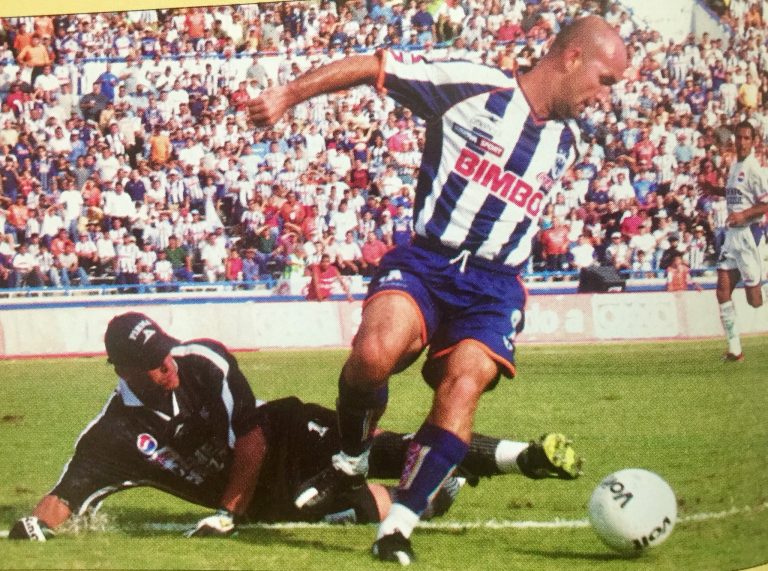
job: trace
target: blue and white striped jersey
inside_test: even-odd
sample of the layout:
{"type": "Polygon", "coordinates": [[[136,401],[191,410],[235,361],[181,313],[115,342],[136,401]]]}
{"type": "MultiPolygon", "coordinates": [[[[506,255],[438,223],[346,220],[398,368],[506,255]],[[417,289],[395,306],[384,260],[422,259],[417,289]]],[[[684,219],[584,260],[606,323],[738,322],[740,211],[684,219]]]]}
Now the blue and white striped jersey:
{"type": "Polygon", "coordinates": [[[549,191],[577,157],[578,130],[573,122],[543,121],[536,118],[515,77],[499,69],[463,61],[438,61],[414,60],[411,55],[389,51],[384,53],[383,85],[390,96],[426,120],[426,141],[417,185],[414,216],[417,235],[430,241],[510,266],[521,266],[530,255],[532,242],[538,230],[538,221],[549,191]]]}

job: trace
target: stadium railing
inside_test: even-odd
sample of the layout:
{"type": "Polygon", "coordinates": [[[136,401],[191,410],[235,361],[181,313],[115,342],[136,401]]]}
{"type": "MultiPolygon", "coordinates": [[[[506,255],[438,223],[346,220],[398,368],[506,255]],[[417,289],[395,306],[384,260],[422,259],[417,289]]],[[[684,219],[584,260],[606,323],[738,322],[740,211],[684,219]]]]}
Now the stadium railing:
{"type": "MultiPolygon", "coordinates": [[[[144,294],[195,294],[203,292],[250,292],[257,298],[278,298],[282,300],[301,300],[305,297],[301,295],[286,295],[281,287],[285,281],[272,277],[266,277],[259,280],[246,282],[240,281],[222,281],[212,282],[202,281],[132,284],[118,284],[114,283],[83,285],[9,288],[0,290],[0,299],[21,298],[81,297],[133,294],[140,296],[144,294]]],[[[579,282],[579,272],[574,270],[558,271],[526,272],[522,276],[526,287],[533,293],[540,295],[557,295],[577,293],[579,282]]],[[[663,291],[667,285],[663,270],[655,272],[653,277],[637,277],[633,271],[623,271],[619,273],[627,280],[625,292],[663,291]]],[[[694,280],[705,289],[714,289],[716,281],[716,271],[714,267],[709,267],[695,271],[694,280]]],[[[369,278],[353,280],[353,294],[357,297],[362,297],[367,289],[369,278]]]]}

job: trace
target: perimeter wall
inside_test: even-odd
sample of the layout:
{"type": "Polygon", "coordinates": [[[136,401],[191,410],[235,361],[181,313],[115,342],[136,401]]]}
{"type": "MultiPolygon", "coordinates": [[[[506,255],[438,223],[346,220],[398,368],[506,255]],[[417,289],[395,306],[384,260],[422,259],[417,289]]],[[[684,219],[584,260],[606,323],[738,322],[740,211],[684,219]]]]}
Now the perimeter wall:
{"type": "MultiPolygon", "coordinates": [[[[219,340],[233,350],[290,348],[348,347],[359,324],[362,302],[332,301],[321,302],[279,301],[255,298],[245,292],[232,292],[226,295],[218,294],[141,296],[131,295],[100,297],[93,299],[9,300],[0,305],[0,358],[63,355],[103,355],[103,333],[110,317],[131,310],[142,311],[156,320],[171,334],[181,339],[207,337],[219,340]]],[[[533,295],[528,298],[525,330],[517,343],[588,342],[669,338],[680,339],[722,336],[716,299],[711,291],[550,295],[533,295]]],[[[756,310],[746,305],[743,290],[734,293],[741,333],[768,333],[768,304],[756,310]]]]}

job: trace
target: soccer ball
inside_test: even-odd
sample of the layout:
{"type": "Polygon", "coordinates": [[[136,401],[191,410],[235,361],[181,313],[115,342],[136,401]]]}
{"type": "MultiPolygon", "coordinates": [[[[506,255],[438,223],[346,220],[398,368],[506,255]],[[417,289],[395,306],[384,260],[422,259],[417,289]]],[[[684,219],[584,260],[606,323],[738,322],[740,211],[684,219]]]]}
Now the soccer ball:
{"type": "Polygon", "coordinates": [[[676,522],[677,510],[675,494],[667,482],[655,473],[642,469],[624,469],[606,476],[595,489],[590,499],[588,510],[589,520],[596,533],[608,546],[625,553],[640,553],[647,549],[658,546],[668,538],[676,522]]]}

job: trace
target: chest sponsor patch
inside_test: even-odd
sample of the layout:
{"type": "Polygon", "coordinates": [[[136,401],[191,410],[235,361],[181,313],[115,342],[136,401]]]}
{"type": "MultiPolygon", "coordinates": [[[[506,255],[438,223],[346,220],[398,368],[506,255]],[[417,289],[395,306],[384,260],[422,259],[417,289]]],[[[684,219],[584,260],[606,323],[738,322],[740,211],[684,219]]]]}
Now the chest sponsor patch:
{"type": "Polygon", "coordinates": [[[151,435],[146,433],[141,433],[137,438],[137,447],[139,451],[148,456],[155,452],[157,450],[158,444],[155,438],[151,435]]]}
{"type": "Polygon", "coordinates": [[[478,149],[482,151],[488,152],[498,157],[502,156],[504,152],[504,148],[493,141],[488,137],[455,123],[454,123],[452,128],[455,133],[470,143],[471,143],[478,149]]]}

